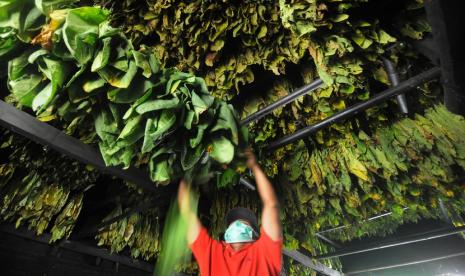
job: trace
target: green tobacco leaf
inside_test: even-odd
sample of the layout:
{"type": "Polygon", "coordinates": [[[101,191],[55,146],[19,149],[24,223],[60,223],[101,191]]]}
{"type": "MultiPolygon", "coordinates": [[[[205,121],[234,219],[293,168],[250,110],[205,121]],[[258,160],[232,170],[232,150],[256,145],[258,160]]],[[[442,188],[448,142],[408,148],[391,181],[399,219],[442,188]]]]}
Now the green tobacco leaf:
{"type": "Polygon", "coordinates": [[[97,116],[95,120],[95,128],[96,132],[102,141],[106,143],[110,143],[117,139],[116,138],[118,134],[118,128],[116,123],[112,118],[108,111],[102,110],[97,116]]]}
{"type": "Polygon", "coordinates": [[[170,110],[163,110],[158,118],[153,119],[149,118],[146,123],[145,130],[144,140],[143,145],[141,150],[143,153],[151,151],[155,146],[158,140],[171,129],[174,125],[176,121],[176,115],[174,111],[170,110]]]}
{"type": "Polygon", "coordinates": [[[192,102],[194,109],[194,110],[197,115],[201,114],[207,110],[208,109],[208,105],[194,92],[193,91],[191,92],[192,96],[192,102]]]}
{"type": "Polygon", "coordinates": [[[28,5],[28,1],[24,0],[6,0],[0,2],[0,27],[5,28],[9,27],[15,29],[20,29],[20,22],[21,8],[32,8],[30,4],[28,5]],[[27,5],[25,6],[22,5],[27,5]]]}
{"type": "Polygon", "coordinates": [[[234,108],[230,105],[223,104],[220,109],[220,118],[225,120],[229,125],[229,128],[231,132],[231,139],[234,144],[237,145],[239,144],[239,135],[238,133],[236,117],[234,112],[234,108]]]}
{"type": "Polygon", "coordinates": [[[378,81],[387,85],[391,84],[390,83],[388,78],[387,73],[383,67],[379,67],[381,68],[377,68],[373,73],[373,77],[378,81]]]}
{"type": "Polygon", "coordinates": [[[151,158],[150,163],[149,161],[150,174],[151,180],[159,184],[165,185],[169,183],[172,177],[173,170],[168,160],[166,160],[158,158],[151,158]]]}
{"type": "Polygon", "coordinates": [[[203,147],[199,146],[195,148],[191,148],[185,144],[184,143],[183,150],[181,156],[181,163],[183,170],[187,171],[191,169],[199,162],[203,155],[204,151],[203,147]]]}
{"type": "Polygon", "coordinates": [[[131,106],[125,113],[123,117],[124,120],[129,118],[135,111],[135,108],[149,99],[152,94],[152,90],[150,88],[143,96],[137,99],[135,103],[131,105],[131,106]]]}
{"type": "Polygon", "coordinates": [[[217,181],[217,187],[220,188],[232,186],[236,184],[239,180],[239,174],[237,173],[233,170],[229,168],[223,172],[219,178],[219,181],[217,181]]]}
{"type": "Polygon", "coordinates": [[[111,38],[109,37],[102,40],[103,46],[101,50],[96,55],[92,64],[91,69],[92,72],[96,72],[101,69],[107,65],[110,57],[110,48],[111,38]]]}
{"type": "MultiPolygon", "coordinates": [[[[204,79],[199,77],[195,77],[195,82],[200,89],[201,94],[209,95],[210,94],[204,79]]],[[[204,99],[204,101],[208,103],[208,101],[204,99]]],[[[210,105],[209,103],[208,105],[210,105]]]]}
{"type": "Polygon", "coordinates": [[[234,156],[234,147],[232,143],[227,139],[222,136],[218,138],[214,138],[211,145],[212,149],[210,153],[209,153],[212,158],[220,163],[230,163],[232,160],[234,156]]]}
{"type": "Polygon", "coordinates": [[[137,116],[130,118],[126,124],[118,137],[118,139],[124,139],[132,133],[134,132],[134,131],[139,125],[142,119],[142,116],[138,115],[140,116],[137,116]]]}
{"type": "Polygon", "coordinates": [[[149,61],[150,67],[153,73],[155,74],[159,72],[161,68],[161,66],[160,62],[155,56],[152,52],[149,56],[149,61]]]}
{"type": "Polygon", "coordinates": [[[403,214],[404,212],[404,208],[403,210],[402,206],[398,205],[394,205],[392,208],[392,211],[393,215],[400,218],[403,214]]]}
{"type": "Polygon", "coordinates": [[[155,144],[155,140],[154,138],[150,136],[150,134],[155,132],[157,128],[157,126],[158,118],[149,118],[146,123],[145,130],[143,145],[140,152],[144,153],[149,152],[154,148],[155,144]]]}
{"type": "Polygon", "coordinates": [[[193,110],[189,110],[187,113],[184,123],[185,128],[189,130],[192,128],[192,123],[194,119],[195,113],[193,110]]]}
{"type": "Polygon", "coordinates": [[[215,132],[219,130],[229,130],[231,134],[231,139],[235,145],[238,145],[239,139],[237,125],[235,118],[235,115],[231,106],[226,104],[221,104],[220,110],[220,114],[215,126],[212,128],[211,132],[215,132]]]}
{"type": "Polygon", "coordinates": [[[39,63],[39,68],[42,73],[51,81],[54,86],[58,88],[63,86],[71,68],[70,64],[65,63],[51,58],[43,57],[39,63]]]}
{"type": "Polygon", "coordinates": [[[56,87],[54,90],[52,83],[48,83],[34,98],[32,102],[31,106],[34,111],[36,111],[40,112],[41,109],[45,108],[48,103],[52,100],[54,95],[56,91],[56,87]]]}
{"type": "Polygon", "coordinates": [[[149,60],[146,55],[137,51],[132,51],[133,56],[135,60],[137,67],[141,68],[143,71],[143,73],[142,73],[144,77],[149,78],[152,74],[152,72],[149,60]]]}
{"type": "MultiPolygon", "coordinates": [[[[45,23],[45,18],[39,9],[35,6],[33,1],[21,0],[5,0],[7,1],[0,1],[0,33],[4,32],[1,29],[4,29],[8,34],[8,30],[14,29],[14,36],[24,43],[29,43],[43,24],[45,23]]],[[[2,36],[2,40],[8,36],[9,38],[13,38],[13,36],[9,36],[5,34],[5,36],[2,36]]],[[[15,46],[19,44],[13,42],[15,46]]]]}
{"type": "Polygon", "coordinates": [[[127,89],[119,88],[114,88],[108,91],[107,96],[109,100],[115,103],[134,103],[143,97],[154,85],[153,83],[139,76],[138,75],[127,89]]]}
{"type": "Polygon", "coordinates": [[[35,0],[35,4],[37,8],[38,7],[41,12],[47,15],[49,15],[52,11],[60,9],[65,7],[69,7],[72,4],[78,2],[77,0],[35,0]]]}
{"type": "Polygon", "coordinates": [[[207,124],[201,124],[196,126],[197,132],[194,138],[189,139],[190,147],[193,148],[197,147],[201,142],[204,135],[205,130],[207,129],[209,125],[207,124]]]}
{"type": "Polygon", "coordinates": [[[68,49],[79,64],[85,64],[92,60],[95,49],[94,47],[98,37],[99,24],[106,20],[109,12],[100,8],[94,7],[82,7],[80,8],[73,9],[68,12],[63,28],[63,39],[68,49]]]}
{"type": "Polygon", "coordinates": [[[25,52],[24,54],[9,61],[8,64],[8,76],[9,80],[15,80],[22,77],[27,71],[27,67],[30,65],[28,61],[29,56],[30,52],[25,52]]]}
{"type": "Polygon", "coordinates": [[[85,65],[81,67],[77,67],[80,69],[76,72],[75,72],[64,86],[66,88],[70,87],[82,74],[84,74],[87,68],[85,65]]]}
{"type": "Polygon", "coordinates": [[[104,79],[111,85],[114,87],[121,88],[128,88],[133,80],[137,72],[137,66],[135,62],[134,61],[130,61],[126,72],[123,72],[119,70],[106,67],[102,69],[98,70],[99,75],[104,79]]]}
{"type": "Polygon", "coordinates": [[[143,114],[149,112],[158,110],[167,109],[177,108],[178,107],[180,102],[178,98],[171,98],[173,99],[164,100],[160,99],[147,101],[144,103],[136,107],[136,112],[140,113],[138,114],[143,114]]]}
{"type": "Polygon", "coordinates": [[[18,48],[18,44],[20,44],[20,43],[12,30],[8,31],[6,32],[8,33],[2,33],[1,29],[0,31],[0,37],[3,37],[0,41],[0,61],[2,61],[9,56],[15,52],[18,48]]]}
{"type": "Polygon", "coordinates": [[[28,107],[32,107],[32,103],[35,97],[40,90],[40,85],[42,80],[40,76],[36,75],[23,75],[22,77],[14,80],[9,80],[8,85],[10,90],[15,96],[21,104],[28,107]]]}
{"type": "Polygon", "coordinates": [[[53,99],[54,99],[57,92],[60,88],[62,88],[69,73],[70,69],[69,65],[46,57],[43,57],[39,63],[39,67],[42,72],[51,82],[41,91],[37,95],[34,99],[32,103],[32,110],[40,112],[45,109],[46,109],[53,99]]]}
{"type": "Polygon", "coordinates": [[[88,93],[93,91],[104,86],[106,82],[103,79],[99,78],[97,79],[88,81],[83,84],[82,89],[86,92],[88,93]]]}

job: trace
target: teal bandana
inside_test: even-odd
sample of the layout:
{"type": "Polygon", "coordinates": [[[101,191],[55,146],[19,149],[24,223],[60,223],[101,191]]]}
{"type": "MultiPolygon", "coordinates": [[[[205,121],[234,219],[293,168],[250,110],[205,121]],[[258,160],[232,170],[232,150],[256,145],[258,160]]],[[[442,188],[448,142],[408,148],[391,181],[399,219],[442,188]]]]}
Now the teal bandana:
{"type": "Polygon", "coordinates": [[[252,227],[239,220],[237,220],[232,223],[229,226],[226,231],[224,235],[225,242],[228,243],[247,242],[251,242],[255,240],[254,238],[254,234],[256,234],[252,227]]]}

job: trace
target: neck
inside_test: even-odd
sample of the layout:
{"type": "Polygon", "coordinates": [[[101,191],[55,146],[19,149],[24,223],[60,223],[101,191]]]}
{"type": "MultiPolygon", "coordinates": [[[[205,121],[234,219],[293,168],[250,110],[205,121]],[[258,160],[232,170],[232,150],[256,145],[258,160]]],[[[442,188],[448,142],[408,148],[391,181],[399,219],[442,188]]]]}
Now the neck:
{"type": "Polygon", "coordinates": [[[231,247],[234,251],[237,251],[241,249],[246,246],[246,245],[250,243],[251,242],[240,242],[236,243],[230,243],[231,247]]]}

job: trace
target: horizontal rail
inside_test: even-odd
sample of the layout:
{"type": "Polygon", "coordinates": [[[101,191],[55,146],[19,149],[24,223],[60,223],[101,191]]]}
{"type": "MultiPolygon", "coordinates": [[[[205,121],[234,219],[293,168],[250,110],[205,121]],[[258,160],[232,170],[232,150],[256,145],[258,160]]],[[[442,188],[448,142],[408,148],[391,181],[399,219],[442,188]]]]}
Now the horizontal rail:
{"type": "Polygon", "coordinates": [[[330,239],[322,234],[318,233],[316,233],[316,237],[322,240],[336,248],[340,248],[341,246],[340,244],[330,239]]]}
{"type": "Polygon", "coordinates": [[[460,233],[465,231],[465,226],[460,226],[462,227],[444,229],[444,230],[433,231],[425,234],[425,233],[420,234],[409,237],[407,239],[385,243],[378,244],[362,248],[354,249],[343,249],[332,253],[316,256],[314,257],[318,260],[328,259],[350,255],[352,255],[371,251],[403,245],[408,244],[434,239],[440,238],[460,233]]]}
{"type": "Polygon", "coordinates": [[[251,190],[256,190],[255,186],[249,182],[246,178],[240,177],[239,183],[248,188],[251,190]]]}
{"type": "Polygon", "coordinates": [[[296,250],[291,250],[284,248],[283,249],[283,255],[287,256],[307,267],[320,273],[324,275],[333,276],[339,276],[343,275],[340,272],[330,268],[326,266],[315,260],[314,260],[307,256],[296,250]]]}
{"type": "Polygon", "coordinates": [[[404,93],[416,87],[421,84],[440,76],[441,72],[441,68],[435,67],[429,70],[400,83],[396,86],[388,89],[372,97],[368,100],[354,105],[327,118],[313,125],[304,128],[297,131],[293,134],[289,135],[270,143],[266,148],[266,150],[271,151],[306,137],[320,130],[344,119],[346,119],[362,111],[379,104],[394,96],[404,93]]]}
{"type": "MultiPolygon", "coordinates": [[[[322,234],[338,230],[346,228],[350,226],[351,225],[342,225],[336,227],[324,230],[317,232],[317,234],[322,234]]],[[[380,214],[369,218],[361,222],[363,222],[363,223],[381,218],[383,217],[392,215],[392,212],[385,212],[387,213],[380,214]]],[[[403,208],[403,211],[405,211],[409,209],[410,208],[407,207],[403,208]]]]}
{"type": "Polygon", "coordinates": [[[463,256],[465,256],[465,250],[464,252],[460,252],[452,254],[442,255],[444,256],[435,257],[419,260],[401,263],[392,265],[376,267],[368,268],[367,269],[351,271],[344,273],[344,275],[351,275],[363,273],[376,271],[389,269],[407,266],[420,264],[446,259],[458,257],[463,256]]]}
{"type": "Polygon", "coordinates": [[[301,96],[309,93],[323,86],[324,82],[320,79],[317,79],[311,83],[297,89],[286,96],[267,106],[250,115],[241,121],[241,125],[245,125],[250,123],[253,121],[258,120],[263,117],[270,113],[275,109],[287,104],[293,101],[297,98],[301,96]]]}

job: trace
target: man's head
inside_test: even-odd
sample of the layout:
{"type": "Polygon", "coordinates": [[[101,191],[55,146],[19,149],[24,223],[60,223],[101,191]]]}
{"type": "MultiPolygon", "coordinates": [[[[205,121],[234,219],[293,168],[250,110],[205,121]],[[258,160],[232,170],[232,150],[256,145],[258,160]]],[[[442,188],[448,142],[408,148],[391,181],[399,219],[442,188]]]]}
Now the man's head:
{"type": "Polygon", "coordinates": [[[246,208],[239,207],[233,209],[229,211],[226,217],[226,225],[228,225],[225,234],[225,242],[229,243],[236,250],[240,249],[246,244],[254,241],[258,238],[259,234],[258,225],[257,219],[254,213],[250,210],[246,208]]]}
{"type": "Polygon", "coordinates": [[[226,217],[226,225],[229,225],[228,226],[233,222],[237,220],[241,220],[247,222],[257,233],[259,232],[258,221],[256,216],[253,211],[247,208],[241,207],[231,209],[227,214],[226,217]]]}

